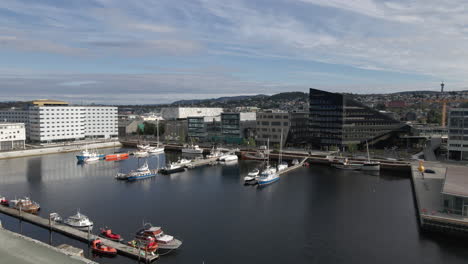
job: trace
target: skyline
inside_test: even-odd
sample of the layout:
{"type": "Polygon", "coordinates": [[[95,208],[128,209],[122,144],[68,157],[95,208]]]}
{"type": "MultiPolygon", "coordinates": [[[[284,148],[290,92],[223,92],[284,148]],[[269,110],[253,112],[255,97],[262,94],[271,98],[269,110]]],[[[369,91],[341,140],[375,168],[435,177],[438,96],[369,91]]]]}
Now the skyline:
{"type": "Polygon", "coordinates": [[[205,0],[160,1],[88,0],[71,3],[54,0],[31,1],[13,0],[0,3],[0,53],[4,59],[0,63],[1,101],[47,98],[68,100],[72,102],[122,104],[158,104],[181,100],[200,99],[239,95],[270,94],[289,91],[308,92],[309,86],[334,92],[371,93],[388,93],[409,90],[439,90],[439,82],[446,81],[446,91],[467,89],[463,77],[468,67],[464,62],[468,57],[468,53],[462,48],[468,46],[468,34],[462,1],[443,3],[432,1],[393,2],[366,0],[287,0],[225,1],[205,0]]]}

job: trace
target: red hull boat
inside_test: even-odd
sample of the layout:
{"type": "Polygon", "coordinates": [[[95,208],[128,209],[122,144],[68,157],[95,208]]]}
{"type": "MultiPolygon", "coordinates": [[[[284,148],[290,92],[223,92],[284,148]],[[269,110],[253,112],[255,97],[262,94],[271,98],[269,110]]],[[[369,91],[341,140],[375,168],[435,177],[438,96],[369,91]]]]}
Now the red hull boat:
{"type": "Polygon", "coordinates": [[[7,206],[9,206],[9,201],[4,197],[0,197],[0,205],[5,206],[9,207],[7,206]]]}
{"type": "Polygon", "coordinates": [[[112,230],[108,228],[101,228],[101,231],[100,236],[111,240],[119,242],[123,241],[123,238],[118,234],[112,233],[112,230]]]}
{"type": "Polygon", "coordinates": [[[97,239],[92,241],[92,245],[91,245],[93,252],[104,255],[113,256],[117,255],[117,250],[114,248],[107,246],[104,245],[100,239],[97,239]]]}

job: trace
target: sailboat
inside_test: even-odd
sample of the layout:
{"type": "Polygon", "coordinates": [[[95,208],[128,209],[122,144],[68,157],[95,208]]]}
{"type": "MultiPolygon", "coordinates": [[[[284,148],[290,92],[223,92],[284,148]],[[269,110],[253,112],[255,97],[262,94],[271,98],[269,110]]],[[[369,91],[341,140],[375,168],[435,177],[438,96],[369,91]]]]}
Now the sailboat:
{"type": "Polygon", "coordinates": [[[367,162],[366,160],[361,168],[361,170],[368,171],[380,171],[380,162],[376,161],[371,161],[370,159],[370,155],[369,150],[368,143],[366,140],[367,156],[367,162]]]}
{"type": "Polygon", "coordinates": [[[156,129],[157,127],[157,146],[155,147],[149,147],[147,150],[148,152],[153,154],[164,153],[164,146],[160,147],[159,138],[159,120],[157,120],[156,129]]]}
{"type": "MultiPolygon", "coordinates": [[[[270,166],[269,163],[269,154],[267,154],[267,163],[266,168],[262,171],[258,177],[257,181],[259,186],[267,185],[277,181],[279,180],[279,175],[276,168],[270,166]]],[[[267,142],[268,150],[269,148],[269,138],[267,142]]],[[[269,153],[269,152],[270,151],[266,152],[269,153]]]]}
{"type": "Polygon", "coordinates": [[[288,168],[288,163],[286,162],[282,162],[282,152],[283,134],[283,129],[281,129],[280,146],[279,158],[277,168],[278,172],[281,171],[282,171],[288,168]]]}

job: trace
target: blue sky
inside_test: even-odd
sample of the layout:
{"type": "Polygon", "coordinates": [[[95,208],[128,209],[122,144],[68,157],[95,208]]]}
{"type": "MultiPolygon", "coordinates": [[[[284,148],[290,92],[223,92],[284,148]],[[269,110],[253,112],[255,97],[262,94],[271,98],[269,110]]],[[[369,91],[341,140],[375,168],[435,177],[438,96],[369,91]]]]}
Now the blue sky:
{"type": "Polygon", "coordinates": [[[51,0],[7,0],[0,3],[0,100],[26,100],[40,98],[51,98],[88,103],[166,103],[181,99],[208,98],[233,95],[270,94],[286,91],[307,91],[310,87],[339,92],[372,93],[437,89],[441,80],[445,81],[447,90],[467,89],[464,80],[468,67],[468,21],[464,0],[441,1],[431,0],[392,1],[372,0],[217,0],[87,0],[73,1],[51,0]]]}

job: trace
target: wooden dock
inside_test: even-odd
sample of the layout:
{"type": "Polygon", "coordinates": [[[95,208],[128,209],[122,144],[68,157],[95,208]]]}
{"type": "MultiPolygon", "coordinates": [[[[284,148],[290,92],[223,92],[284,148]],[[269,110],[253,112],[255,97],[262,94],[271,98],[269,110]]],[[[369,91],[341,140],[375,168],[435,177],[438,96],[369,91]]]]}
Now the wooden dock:
{"type": "MultiPolygon", "coordinates": [[[[5,214],[33,224],[67,236],[81,241],[86,243],[90,243],[90,242],[98,237],[97,235],[79,230],[69,226],[59,223],[54,222],[36,215],[27,213],[11,208],[3,206],[0,206],[0,212],[5,214]]],[[[152,255],[148,253],[145,257],[145,251],[140,250],[136,248],[131,247],[125,244],[113,241],[105,238],[99,237],[99,238],[104,244],[117,249],[118,253],[121,255],[148,262],[151,262],[159,258],[159,254],[152,255]]]]}

